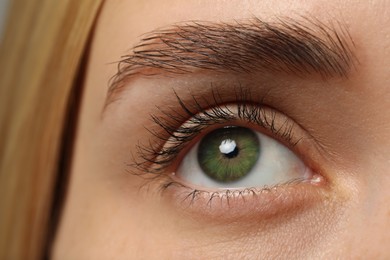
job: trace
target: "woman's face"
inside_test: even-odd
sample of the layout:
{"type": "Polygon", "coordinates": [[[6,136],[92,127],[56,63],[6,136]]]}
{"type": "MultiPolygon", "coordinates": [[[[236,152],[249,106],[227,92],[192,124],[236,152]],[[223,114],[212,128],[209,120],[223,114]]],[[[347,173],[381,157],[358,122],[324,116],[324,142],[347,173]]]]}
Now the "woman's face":
{"type": "Polygon", "coordinates": [[[90,52],[68,191],[53,253],[55,259],[260,259],[269,258],[384,259],[390,257],[390,0],[365,1],[253,1],[249,0],[215,1],[192,0],[182,1],[106,1],[99,17],[90,52]]]}

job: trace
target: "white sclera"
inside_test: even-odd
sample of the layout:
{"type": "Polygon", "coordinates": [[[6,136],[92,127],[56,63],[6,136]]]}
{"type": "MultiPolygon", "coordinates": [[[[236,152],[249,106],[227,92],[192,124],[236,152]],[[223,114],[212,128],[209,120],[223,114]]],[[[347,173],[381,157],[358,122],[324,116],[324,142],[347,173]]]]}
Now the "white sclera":
{"type": "MultiPolygon", "coordinates": [[[[234,182],[226,183],[217,182],[206,175],[201,168],[198,161],[198,152],[199,142],[194,146],[184,158],[175,174],[179,178],[183,179],[188,185],[194,185],[210,189],[219,189],[223,188],[236,189],[270,186],[281,184],[298,179],[309,179],[311,176],[310,171],[304,163],[289,149],[279,142],[263,134],[256,132],[260,145],[260,153],[257,162],[248,174],[242,178],[234,182]]],[[[235,143],[232,139],[233,142],[228,142],[220,145],[219,149],[229,152],[229,148],[235,147],[235,143]]]]}

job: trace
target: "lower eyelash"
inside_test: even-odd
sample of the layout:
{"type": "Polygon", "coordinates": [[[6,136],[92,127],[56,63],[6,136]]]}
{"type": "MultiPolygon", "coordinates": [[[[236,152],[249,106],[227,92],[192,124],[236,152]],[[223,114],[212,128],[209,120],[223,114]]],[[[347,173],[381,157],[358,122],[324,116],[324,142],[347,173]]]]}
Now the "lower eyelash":
{"type": "Polygon", "coordinates": [[[237,112],[236,114],[228,107],[229,103],[224,102],[221,96],[217,91],[213,90],[211,101],[205,97],[200,97],[192,96],[191,101],[185,101],[175,92],[181,111],[163,109],[158,108],[162,116],[151,115],[152,121],[159,127],[158,131],[147,130],[151,133],[152,137],[148,145],[137,145],[137,152],[141,160],[137,161],[130,165],[142,173],[153,173],[157,176],[173,163],[175,159],[186,146],[203,131],[210,126],[226,124],[234,120],[238,120],[251,123],[265,129],[280,138],[292,147],[296,145],[299,140],[293,143],[293,124],[287,120],[277,128],[275,122],[276,112],[266,112],[265,107],[262,103],[262,100],[254,100],[249,89],[239,88],[236,90],[235,99],[231,104],[236,107],[237,112]]]}
{"type": "Polygon", "coordinates": [[[220,202],[226,201],[228,205],[230,199],[242,199],[245,203],[245,199],[249,196],[256,196],[261,194],[275,192],[279,187],[283,187],[296,185],[300,184],[304,182],[308,182],[309,180],[302,178],[298,178],[282,183],[273,186],[253,187],[242,189],[226,189],[214,191],[210,191],[206,190],[196,189],[189,187],[182,183],[170,178],[160,185],[160,190],[159,190],[162,195],[170,188],[182,188],[182,197],[181,202],[183,203],[188,202],[189,205],[192,205],[195,201],[201,197],[207,201],[206,204],[208,206],[212,206],[213,201],[220,199],[220,202]]]}

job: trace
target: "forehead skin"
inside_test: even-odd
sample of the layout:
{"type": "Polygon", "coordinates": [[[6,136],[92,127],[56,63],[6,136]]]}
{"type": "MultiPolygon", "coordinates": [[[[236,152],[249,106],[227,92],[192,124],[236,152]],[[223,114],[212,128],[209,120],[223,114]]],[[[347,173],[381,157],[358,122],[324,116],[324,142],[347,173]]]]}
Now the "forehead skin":
{"type": "Polygon", "coordinates": [[[91,49],[70,180],[64,209],[53,252],[53,259],[155,259],[190,258],[201,259],[220,258],[227,254],[237,258],[334,258],[386,259],[390,257],[389,245],[390,237],[390,110],[390,0],[362,1],[328,0],[308,1],[192,0],[153,0],[143,1],[119,0],[106,2],[99,17],[91,49]],[[104,106],[107,92],[107,82],[116,72],[116,67],[110,63],[118,60],[139,42],[141,35],[160,28],[185,21],[229,22],[256,17],[271,22],[280,17],[299,18],[303,16],[311,16],[323,22],[337,21],[346,26],[355,44],[354,50],[359,62],[347,80],[337,83],[338,88],[315,92],[319,95],[309,94],[301,100],[314,103],[313,113],[302,107],[302,120],[307,119],[311,128],[316,129],[334,155],[335,161],[324,161],[335,175],[333,181],[339,185],[331,191],[336,199],[330,203],[292,217],[287,214],[274,221],[251,221],[250,225],[233,224],[234,228],[228,229],[223,225],[209,225],[203,227],[164,206],[156,196],[151,197],[137,191],[140,183],[137,177],[123,174],[123,165],[137,141],[147,137],[142,125],[152,109],[168,92],[162,88],[153,92],[141,87],[133,88],[124,99],[122,113],[106,114],[107,120],[102,120],[101,112],[104,106]],[[125,121],[129,123],[116,127],[125,121]],[[277,221],[285,223],[283,227],[277,221]]]}

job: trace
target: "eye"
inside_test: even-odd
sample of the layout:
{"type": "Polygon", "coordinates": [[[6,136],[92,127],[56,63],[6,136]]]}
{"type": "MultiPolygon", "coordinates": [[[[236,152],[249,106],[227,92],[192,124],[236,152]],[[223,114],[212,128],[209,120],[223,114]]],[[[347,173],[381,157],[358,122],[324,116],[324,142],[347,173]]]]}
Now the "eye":
{"type": "Polygon", "coordinates": [[[242,189],[254,187],[269,187],[289,182],[308,180],[313,177],[311,171],[290,149],[276,140],[266,135],[246,127],[236,126],[227,126],[214,130],[207,134],[197,143],[192,148],[184,157],[176,173],[177,178],[181,179],[189,185],[210,189],[242,189]]]}
{"type": "Polygon", "coordinates": [[[146,180],[156,180],[158,191],[173,205],[186,211],[212,217],[222,215],[226,216],[226,209],[235,209],[237,214],[230,213],[231,216],[253,216],[254,212],[261,214],[272,214],[279,210],[291,209],[317,201],[322,198],[327,183],[324,177],[315,170],[318,164],[313,160],[317,154],[317,146],[305,129],[285,114],[272,107],[262,104],[263,97],[258,101],[242,88],[238,88],[232,100],[225,100],[214,91],[212,95],[182,99],[177,95],[179,106],[158,108],[158,113],[152,115],[152,120],[158,128],[148,129],[152,137],[146,145],[137,145],[139,161],[134,162],[137,175],[147,174],[146,180]]]}

